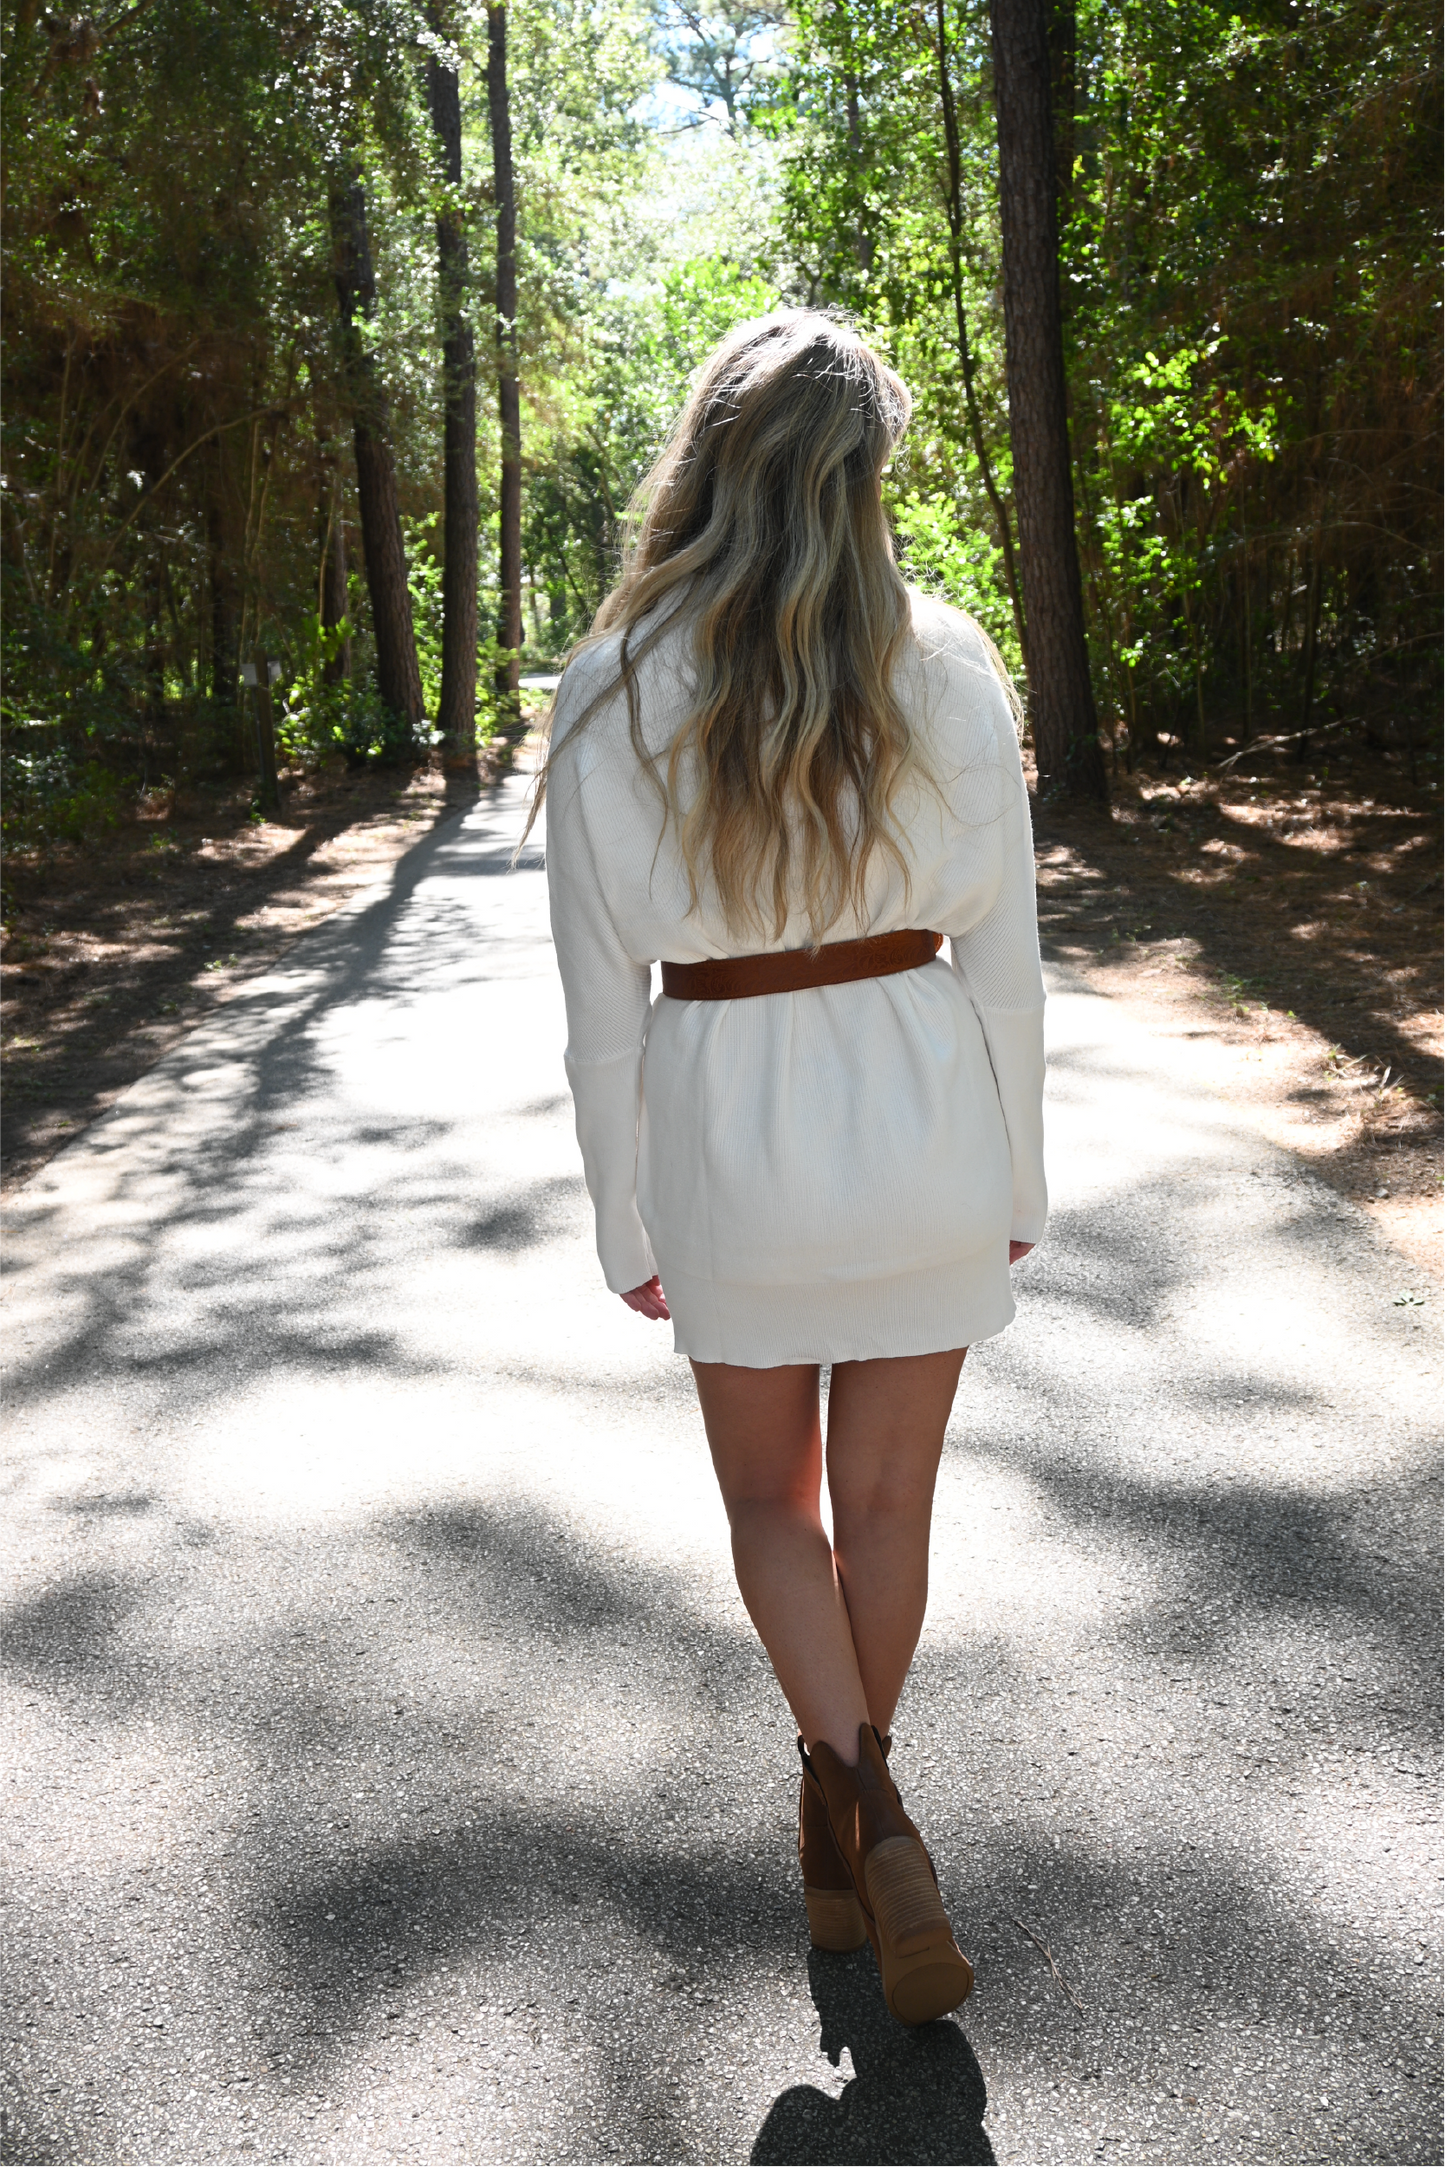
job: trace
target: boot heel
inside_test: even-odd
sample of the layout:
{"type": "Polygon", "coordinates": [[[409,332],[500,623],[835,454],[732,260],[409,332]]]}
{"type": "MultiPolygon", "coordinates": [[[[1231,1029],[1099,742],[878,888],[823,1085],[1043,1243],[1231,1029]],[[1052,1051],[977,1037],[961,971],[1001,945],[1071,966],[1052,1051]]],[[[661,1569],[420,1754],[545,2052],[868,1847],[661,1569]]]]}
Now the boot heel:
{"type": "Polygon", "coordinates": [[[821,1890],[804,1886],[804,1894],[812,1945],[818,1949],[841,1953],[860,1948],[868,1938],[864,1916],[856,1895],[853,1891],[821,1890]]]}
{"type": "Polygon", "coordinates": [[[798,1851],[811,1943],[819,1949],[842,1953],[861,1947],[868,1937],[866,1923],[849,1868],[840,1855],[829,1824],[825,1797],[799,1740],[798,1744],[803,1764],[799,1798],[798,1851]]]}
{"type": "Polygon", "coordinates": [[[972,1968],[957,1949],[925,1849],[916,1837],[896,1836],[875,1844],[864,1861],[864,1879],[876,1929],[872,1937],[882,1976],[885,1999],[892,2013],[907,2025],[924,2024],[960,2006],[974,1987],[972,1968]]]}

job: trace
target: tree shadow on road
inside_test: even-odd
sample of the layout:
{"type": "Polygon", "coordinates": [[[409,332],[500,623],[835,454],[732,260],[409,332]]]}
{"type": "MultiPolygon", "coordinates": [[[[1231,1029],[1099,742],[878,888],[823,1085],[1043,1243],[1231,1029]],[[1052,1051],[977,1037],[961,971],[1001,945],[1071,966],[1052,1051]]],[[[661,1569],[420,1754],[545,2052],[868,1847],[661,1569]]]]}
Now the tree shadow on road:
{"type": "Polygon", "coordinates": [[[895,2022],[884,2004],[872,1955],[866,1949],[847,1957],[814,1950],[808,1956],[809,1986],[821,2025],[820,2048],[836,2069],[846,2049],[856,2074],[836,2099],[814,2086],[790,2087],[771,2106],[749,2156],[754,2163],[902,2163],[992,2163],[996,2157],[982,2124],[988,2096],[980,2066],[958,2022],[949,2018],[914,2030],[895,2022]]]}
{"type": "MultiPolygon", "coordinates": [[[[12,1976],[65,1970],[73,1991],[42,2024],[54,2094],[80,2113],[76,2023],[118,1946],[185,1984],[185,2032],[282,2136],[292,2103],[280,2056],[319,2094],[353,2082],[360,2050],[421,2089],[437,2045],[425,2003],[515,1999],[585,2099],[595,2157],[694,2158],[678,2074],[737,2114],[740,2080],[707,2059],[795,2010],[765,1984],[798,1964],[804,1936],[791,1843],[792,1736],[749,1637],[673,1560],[511,1483],[518,1421],[676,1437],[697,1420],[683,1364],[634,1367],[566,1341],[499,1343],[482,1381],[505,1396],[466,1476],[445,1463],[415,1509],[350,1502],[351,1403],[337,1396],[324,1540],[309,1502],[289,1533],[233,1504],[189,1503],[180,1420],[233,1406],[256,1379],[423,1386],[471,1356],[435,1351],[407,1291],[420,1254],[462,1266],[563,1260],[585,1240],[577,1175],[527,1161],[518,1130],[554,1110],[545,1075],[527,1078],[483,1144],[444,1117],[335,1096],[326,1035],[341,1012],[384,994],[401,1004],[453,968],[456,892],[411,902],[430,868],[454,885],[505,862],[469,833],[430,840],[395,874],[390,895],[306,944],[281,1023],[237,1001],[228,1027],[247,1073],[213,1121],[153,1134],[114,1178],[127,1240],[54,1259],[43,1199],[26,1224],[39,1272],[73,1307],[18,1354],[11,1413],[115,1394],[138,1442],[93,1465],[56,1421],[38,1433],[49,1510],[68,1541],[0,1622],[6,1667],[67,1776],[43,1775],[64,1842],[103,1822],[115,1850],[97,1854],[81,1909],[39,1855],[23,1886],[12,1976]],[[166,1807],[99,1816],[86,1800],[139,1793],[139,1768],[166,1807]],[[364,1147],[372,1179],[331,1186],[328,1170],[364,1147]],[[170,1953],[190,1941],[203,1951],[200,1987],[170,1953]],[[175,1184],[169,1217],[147,1204],[149,1180],[175,1184]]],[[[1061,2048],[1036,1950],[1003,1946],[1014,1908],[1042,1922],[1072,1979],[1089,1963],[1090,2051],[1110,2035],[1128,2080],[1182,2088],[1196,2059],[1224,2084],[1238,2031],[1280,2053],[1297,2088],[1325,2056],[1325,1999],[1377,1966],[1402,1996],[1420,1989],[1368,1837],[1371,1815],[1414,1813],[1437,1702],[1419,1672],[1437,1646],[1423,1608],[1435,1585],[1419,1501],[1435,1463],[1406,1435],[1379,1461],[1332,1457],[1334,1381],[1184,1327],[1201,1228],[1238,1172],[1184,1182],[1123,1172],[1117,1196],[1057,1218],[1029,1279],[1038,1310],[1027,1331],[973,1355],[945,1474],[1017,1512],[992,1549],[1023,1556],[1019,1593],[926,1644],[910,1697],[915,1745],[939,1722],[939,1769],[913,1764],[953,1912],[1012,2057],[992,2067],[996,2114],[1061,2048]],[[1303,1880],[1299,1839],[1320,1840],[1332,1798],[1354,1816],[1351,1888],[1383,1899],[1355,1917],[1303,1880]],[[1078,1616],[1040,1648],[1036,1614],[1073,1578],[1078,1616]],[[1070,1687],[1103,1670],[1128,1689],[1108,1706],[1070,1687]],[[1162,2007],[1180,2042],[1144,2042],[1162,2007]],[[1267,1426],[1299,1434],[1275,1466],[1267,1426]]],[[[758,2160],[991,2160],[979,2067],[955,2022],[907,2034],[886,2015],[868,1955],[809,1961],[824,2053],[857,2071],[838,2100],[815,2086],[753,2071],[739,2150],[758,2160]]],[[[1323,1199],[1307,1186],[1270,1237],[1280,1285],[1311,1250],[1337,1276],[1323,1199]]],[[[521,976],[525,945],[494,924],[468,932],[471,978],[521,976]]],[[[1383,2108],[1349,2132],[1359,2157],[1402,2156],[1422,2118],[1402,2101],[1386,2155],[1383,2108]]],[[[497,2073],[510,2035],[476,2009],[458,2054],[497,2073]]],[[[175,2049],[157,2029],[144,2083],[163,2091],[175,2049]]],[[[33,2127],[50,2126],[51,2090],[34,2084],[33,2127]]],[[[397,1469],[426,1442],[398,1427],[397,1469]]]]}
{"type": "MultiPolygon", "coordinates": [[[[612,1556],[532,1503],[484,1508],[441,1501],[417,1515],[373,1517],[330,1546],[326,1577],[305,1598],[217,1616],[214,1641],[180,1654],[167,1621],[212,1575],[157,1583],[149,1566],[93,1568],[11,1615],[4,1644],[17,1679],[168,1775],[197,1873],[228,1858],[223,1905],[204,1928],[211,1959],[204,1993],[188,1984],[187,2042],[207,2046],[278,2135],[289,2111],[284,2086],[256,2079],[302,2044],[296,2076],[323,2097],[345,2084],[360,2040],[420,2086],[438,2034],[427,2028],[428,1983],[441,2001],[538,1999],[539,2052],[566,2058],[590,2088],[590,2126],[608,2137],[595,2156],[667,2160],[695,2156],[674,2100],[679,2066],[697,2070],[749,2025],[758,1980],[796,1962],[802,1937],[787,1788],[758,1752],[772,1702],[746,1639],[721,1618],[699,1619],[691,1585],[633,1555],[612,1556]],[[591,1721],[629,1706],[644,1734],[661,1714],[681,1746],[615,1754],[605,1788],[559,1761],[552,1740],[577,1737],[576,1678],[591,1721]],[[187,1757],[226,1771],[225,1799],[188,1791],[187,1757]],[[691,1769],[698,1715],[708,1742],[707,1785],[691,1769]],[[499,1662],[484,1647],[503,1620],[508,1634],[499,1662]],[[426,1634],[424,1670],[404,1659],[426,1634]]],[[[969,1948],[1017,1902],[1049,1925],[1071,1979],[1089,1950],[1094,2056],[1146,1998],[1214,2039],[1265,2021],[1282,2040],[1365,1955],[1358,1934],[1299,1900],[1260,1913],[1260,1877],[1227,1843],[1182,1851],[1148,1827],[1125,1858],[1079,1807],[1117,1817],[1122,1801],[1081,1763],[1077,1795],[1059,1796],[1063,1765],[1038,1771],[1054,1798],[1043,1819],[1026,1801],[1020,1761],[985,1846],[947,1842],[946,1896],[969,1948]],[[1294,1981],[1319,1981],[1310,2009],[1295,2003],[1294,1981]]],[[[838,2100],[808,2082],[784,2090],[756,2126],[754,2161],[990,2161],[982,2074],[956,2022],[905,2032],[886,2013],[868,1952],[851,1959],[811,1956],[808,1976],[825,2055],[857,2072],[838,2100]]],[[[1060,2055],[1058,2026],[1033,2009],[1020,1965],[984,1948],[990,2001],[1039,2068],[1060,2055]]],[[[95,1884],[113,1932],[135,1899],[134,1927],[158,1940],[176,1921],[145,1866],[95,1884]]],[[[16,1971],[59,1962],[53,1900],[36,1879],[15,1920],[16,1971]]],[[[1055,1720],[1022,1659],[999,1655],[994,1683],[1049,1730],[1055,1720]]],[[[489,2016],[458,2050],[493,2072],[515,2035],[489,2016]]],[[[81,1935],[70,1952],[75,2006],[98,1990],[94,1943],[81,1935]]],[[[1277,1780],[1302,1766],[1310,1741],[1298,1732],[1274,1740],[1277,1780]]],[[[924,1663],[919,1690],[937,1706],[949,1688],[924,1663]]],[[[308,1530],[294,1552],[303,1579],[317,1564],[308,1530]]],[[[32,2139],[49,2109],[45,2094],[25,2107],[32,2139]]],[[[52,2068],[70,2051],[58,2029],[52,2068]]]]}
{"type": "MultiPolygon", "coordinates": [[[[428,1111],[345,1104],[336,1096],[329,1035],[363,1004],[390,1001],[403,1022],[426,991],[525,975],[546,935],[543,917],[528,931],[475,919],[463,898],[508,878],[513,860],[504,798],[495,792],[464,825],[448,819],[394,865],[384,894],[326,923],[153,1071],[149,1107],[126,1101],[80,1142],[92,1170],[117,1162],[106,1204],[90,1199],[86,1238],[115,1210],[126,1219],[126,1264],[99,1268],[72,1220],[57,1234],[65,1173],[49,1173],[18,1205],[7,1276],[20,1289],[32,1265],[49,1271],[57,1244],[68,1244],[61,1305],[39,1351],[13,1350],[11,1406],[39,1406],[74,1382],[75,1370],[163,1377],[208,1400],[216,1349],[226,1347],[251,1376],[279,1369],[417,1374],[392,1315],[396,1234],[419,1223],[429,1246],[507,1254],[578,1237],[587,1219],[581,1174],[519,1181],[506,1146],[483,1166],[465,1145],[450,1149],[456,1122],[428,1111]],[[334,1177],[364,1153],[386,1154],[390,1179],[375,1191],[335,1190],[334,1177]],[[234,1084],[199,1127],[187,1117],[197,1078],[233,1069],[234,1084]],[[366,1323],[338,1333],[326,1316],[341,1285],[366,1323]],[[149,1201],[166,1184],[164,1210],[149,1201]]],[[[533,1121],[559,1101],[537,1098],[518,1112],[533,1121]]],[[[486,1058],[505,1070],[508,1052],[492,1046],[486,1058]]],[[[535,876],[539,857],[533,849],[519,863],[535,876]]]]}

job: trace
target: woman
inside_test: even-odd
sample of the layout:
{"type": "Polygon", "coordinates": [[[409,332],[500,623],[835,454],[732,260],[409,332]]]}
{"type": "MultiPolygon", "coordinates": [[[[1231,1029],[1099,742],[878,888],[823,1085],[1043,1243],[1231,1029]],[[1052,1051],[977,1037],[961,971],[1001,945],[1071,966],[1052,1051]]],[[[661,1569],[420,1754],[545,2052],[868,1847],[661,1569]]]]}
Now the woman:
{"type": "Polygon", "coordinates": [[[606,1282],[637,1313],[673,1322],[677,1349],[690,1357],[728,1519],[739,1588],[797,1722],[803,1764],[799,1842],[812,1940],[829,1949],[872,1943],[894,2015],[918,2024],[959,2006],[973,1983],[945,1916],[929,1857],[887,1771],[890,1723],[925,1617],[931,1496],[965,1348],[1011,1321],[1009,1268],[1042,1231],[1042,1006],[1028,812],[1012,710],[994,650],[970,620],[907,589],[894,564],[879,484],[910,415],[906,389],[849,330],[804,311],[743,326],[713,356],[647,483],[622,578],[560,682],[545,773],[552,922],[568,1013],[567,1066],[606,1282]],[[826,1448],[818,1408],[822,1364],[831,1365],[826,1448]],[[830,1545],[819,1512],[825,1465],[834,1527],[830,1545]],[[662,996],[652,1004],[650,966],[662,959],[662,996]]]}

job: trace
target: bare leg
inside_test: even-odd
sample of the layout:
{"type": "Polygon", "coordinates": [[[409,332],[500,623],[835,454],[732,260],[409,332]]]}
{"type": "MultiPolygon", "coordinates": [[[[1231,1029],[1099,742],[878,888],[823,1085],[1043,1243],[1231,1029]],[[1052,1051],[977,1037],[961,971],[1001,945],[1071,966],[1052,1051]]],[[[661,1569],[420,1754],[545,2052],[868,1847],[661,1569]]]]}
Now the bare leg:
{"type": "Polygon", "coordinates": [[[932,1502],[942,1443],[966,1349],[923,1356],[834,1365],[830,1388],[826,1465],[834,1522],[834,1556],[847,1604],[854,1647],[871,1723],[887,1733],[922,1629],[926,1606],[932,1502]]]}
{"type": "Polygon", "coordinates": [[[932,1496],[943,1437],[965,1351],[834,1366],[831,1384],[827,1462],[835,1541],[830,1551],[819,1510],[823,1458],[818,1409],[818,1371],[810,1365],[756,1371],[720,1364],[692,1364],[715,1467],[729,1520],[738,1586],[807,1745],[824,1739],[850,1767],[856,1761],[858,1724],[868,1721],[887,1731],[922,1627],[926,1601],[932,1496]]]}
{"type": "Polygon", "coordinates": [[[732,1547],[739,1589],[807,1744],[824,1739],[850,1767],[858,1758],[858,1726],[869,1719],[847,1609],[820,1514],[822,1460],[817,1367],[802,1365],[762,1370],[694,1362],[693,1368],[712,1455],[732,1533],[732,1547]]]}

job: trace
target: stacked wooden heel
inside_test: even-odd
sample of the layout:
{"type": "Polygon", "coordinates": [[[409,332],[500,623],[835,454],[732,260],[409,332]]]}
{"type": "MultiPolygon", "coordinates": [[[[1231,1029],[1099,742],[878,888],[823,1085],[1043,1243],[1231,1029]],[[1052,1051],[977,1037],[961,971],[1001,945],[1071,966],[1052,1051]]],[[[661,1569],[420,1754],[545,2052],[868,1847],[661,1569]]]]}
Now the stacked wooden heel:
{"type": "Polygon", "coordinates": [[[883,1742],[871,1726],[861,1725],[857,1767],[848,1767],[825,1742],[804,1753],[799,1819],[799,1850],[811,1936],[818,1948],[845,1952],[871,1942],[889,2010],[906,2025],[924,2024],[959,2007],[973,1989],[973,1970],[956,1946],[926,1847],[904,1808],[889,1772],[883,1742]]]}

